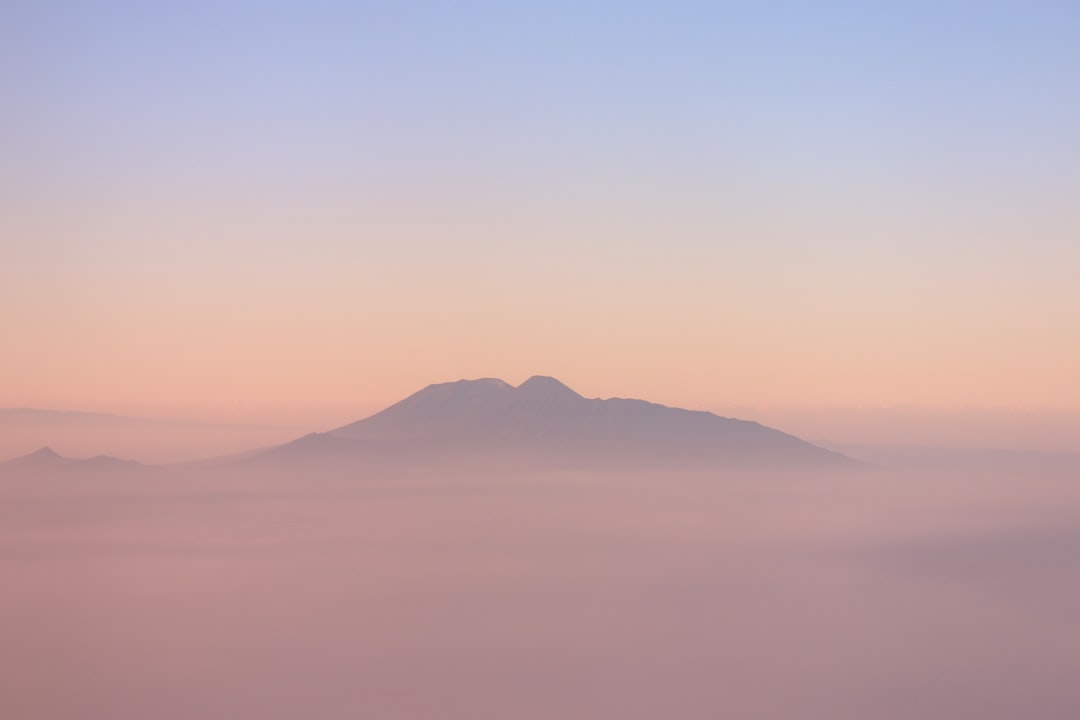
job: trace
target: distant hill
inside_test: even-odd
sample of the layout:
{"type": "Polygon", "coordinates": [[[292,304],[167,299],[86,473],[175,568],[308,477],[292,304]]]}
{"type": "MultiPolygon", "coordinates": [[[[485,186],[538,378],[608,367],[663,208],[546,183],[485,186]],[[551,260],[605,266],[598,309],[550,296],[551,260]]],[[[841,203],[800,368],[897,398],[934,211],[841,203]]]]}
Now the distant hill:
{"type": "Polygon", "coordinates": [[[300,431],[296,428],[227,424],[168,419],[135,417],[102,413],[26,408],[0,408],[0,458],[21,456],[46,445],[69,457],[84,457],[100,454],[137,459],[152,464],[193,460],[247,450],[253,447],[271,447],[295,437],[300,431]]]}
{"type": "Polygon", "coordinates": [[[374,415],[326,433],[314,433],[256,456],[261,460],[313,462],[323,460],[338,462],[425,460],[502,457],[533,462],[577,465],[720,466],[814,467],[839,466],[851,463],[846,457],[754,422],[721,417],[711,413],[674,408],[635,399],[587,399],[553,377],[535,376],[516,387],[498,379],[463,380],[431,385],[374,415]]]}
{"type": "Polygon", "coordinates": [[[133,470],[146,467],[139,463],[110,456],[103,455],[82,459],[64,457],[57,453],[49,447],[44,447],[36,451],[0,464],[0,468],[7,470],[39,470],[43,471],[64,470],[111,472],[133,470]]]}

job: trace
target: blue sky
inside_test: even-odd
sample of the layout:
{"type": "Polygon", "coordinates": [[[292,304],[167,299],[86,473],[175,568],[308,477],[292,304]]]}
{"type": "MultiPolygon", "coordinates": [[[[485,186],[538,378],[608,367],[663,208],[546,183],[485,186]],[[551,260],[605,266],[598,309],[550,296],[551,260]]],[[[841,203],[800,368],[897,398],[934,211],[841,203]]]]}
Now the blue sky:
{"type": "MultiPolygon", "coordinates": [[[[679,370],[689,382],[726,366],[732,341],[749,358],[715,397],[737,392],[737,402],[895,401],[921,386],[920,401],[1019,403],[1080,405],[1080,396],[1056,391],[1080,357],[1074,336],[1080,220],[1080,5],[1064,2],[447,3],[267,2],[59,2],[7,3],[0,11],[0,83],[7,111],[0,139],[4,301],[21,312],[1,329],[33,348],[32,328],[78,328],[89,337],[113,320],[141,328],[122,306],[173,307],[178,329],[198,324],[175,298],[206,296],[258,327],[254,307],[274,305],[271,288],[289,287],[313,314],[338,318],[342,307],[366,308],[354,321],[375,334],[461,326],[477,351],[449,350],[448,375],[549,373],[521,358],[485,365],[511,317],[530,317],[538,339],[521,335],[522,350],[563,347],[547,359],[572,374],[583,337],[632,357],[640,349],[631,334],[675,344],[673,355],[700,358],[699,365],[679,370]],[[883,371],[893,344],[949,361],[949,370],[924,367],[910,357],[883,371]],[[780,354],[815,357],[821,372],[777,368],[752,376],[780,354]],[[972,381],[961,375],[988,357],[999,364],[972,381]],[[114,298],[110,311],[88,312],[101,296],[114,298]],[[1038,390],[1025,395],[1024,376],[1044,378],[1038,390]],[[837,386],[863,376],[857,391],[837,386]]],[[[56,350],[41,344],[9,369],[34,367],[56,350]]],[[[431,380],[432,369],[418,364],[402,388],[431,380]]],[[[671,375],[658,360],[626,374],[671,375]]],[[[438,356],[447,338],[423,347],[438,356]]]]}
{"type": "Polygon", "coordinates": [[[469,185],[555,183],[564,175],[656,171],[645,183],[662,185],[666,174],[705,184],[746,175],[780,191],[830,184],[845,191],[879,182],[883,191],[989,197],[1011,192],[1036,194],[1072,178],[1078,152],[1080,50],[1075,40],[1080,10],[1072,3],[254,3],[40,3],[7,5],[6,81],[12,127],[5,144],[49,181],[179,185],[350,180],[359,184],[454,179],[469,185]]]}

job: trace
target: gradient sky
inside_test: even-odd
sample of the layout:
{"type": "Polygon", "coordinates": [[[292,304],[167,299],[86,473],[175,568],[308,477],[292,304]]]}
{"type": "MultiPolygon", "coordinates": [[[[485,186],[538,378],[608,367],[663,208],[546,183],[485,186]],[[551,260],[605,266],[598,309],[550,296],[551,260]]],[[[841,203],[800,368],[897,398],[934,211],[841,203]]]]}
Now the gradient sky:
{"type": "Polygon", "coordinates": [[[589,396],[630,395],[688,407],[841,407],[907,405],[1080,411],[1080,6],[1073,2],[430,2],[88,2],[35,0],[0,6],[0,85],[5,101],[0,136],[0,404],[267,422],[343,422],[433,382],[465,377],[554,374],[589,396]]]}

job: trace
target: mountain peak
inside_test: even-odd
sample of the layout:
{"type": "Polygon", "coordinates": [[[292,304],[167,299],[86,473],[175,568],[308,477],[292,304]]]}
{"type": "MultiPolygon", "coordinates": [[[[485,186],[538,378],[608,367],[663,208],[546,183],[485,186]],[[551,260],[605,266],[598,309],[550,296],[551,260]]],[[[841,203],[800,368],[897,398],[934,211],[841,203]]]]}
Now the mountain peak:
{"type": "Polygon", "coordinates": [[[39,467],[37,466],[47,467],[66,464],[70,461],[57,453],[50,447],[46,446],[30,453],[13,459],[2,464],[10,466],[39,467]]]}
{"type": "Polygon", "coordinates": [[[512,389],[511,385],[498,378],[480,378],[476,379],[462,379],[455,381],[436,383],[427,386],[416,394],[428,392],[469,392],[500,391],[512,389]]]}
{"type": "Polygon", "coordinates": [[[26,459],[47,460],[54,460],[63,459],[62,456],[57,453],[49,446],[45,446],[23,457],[26,459]]]}
{"type": "Polygon", "coordinates": [[[412,399],[426,401],[433,399],[455,399],[460,400],[467,399],[475,401],[484,398],[498,397],[513,390],[512,386],[499,378],[481,378],[477,379],[466,379],[429,385],[406,400],[412,399]]]}
{"type": "Polygon", "coordinates": [[[562,396],[581,398],[583,397],[554,377],[538,375],[534,375],[519,385],[516,389],[518,393],[529,397],[562,396]]]}
{"type": "Polygon", "coordinates": [[[501,389],[511,388],[512,386],[504,380],[497,378],[480,378],[476,379],[462,379],[452,384],[470,385],[496,388],[501,389]]]}

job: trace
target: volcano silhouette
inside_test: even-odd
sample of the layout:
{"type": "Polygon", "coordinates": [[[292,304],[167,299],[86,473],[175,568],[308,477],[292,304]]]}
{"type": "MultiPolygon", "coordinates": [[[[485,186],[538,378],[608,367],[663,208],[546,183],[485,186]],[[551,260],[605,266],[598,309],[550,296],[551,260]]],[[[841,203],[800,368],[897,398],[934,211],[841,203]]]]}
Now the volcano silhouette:
{"type": "Polygon", "coordinates": [[[505,457],[529,462],[583,465],[718,466],[834,466],[852,462],[843,456],[755,422],[722,417],[712,413],[674,408],[635,399],[587,399],[553,377],[535,376],[516,387],[499,379],[462,380],[431,385],[374,415],[325,433],[314,433],[262,454],[262,459],[415,460],[478,457],[505,457]]]}

